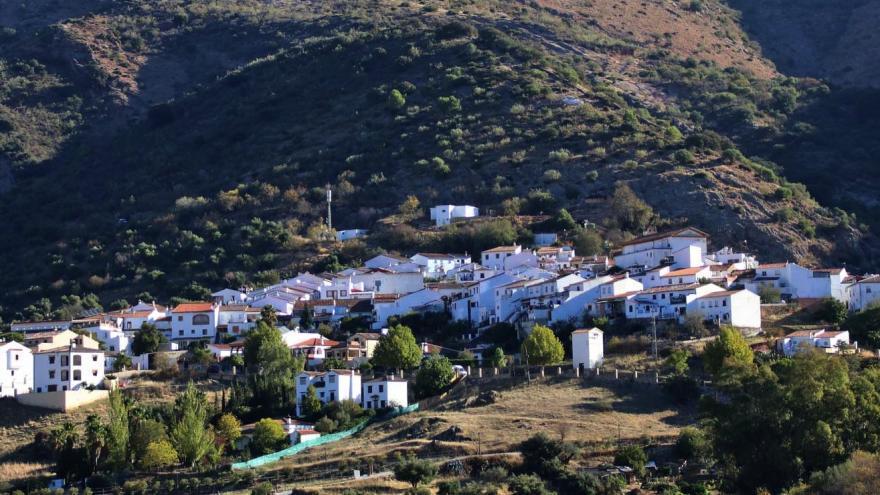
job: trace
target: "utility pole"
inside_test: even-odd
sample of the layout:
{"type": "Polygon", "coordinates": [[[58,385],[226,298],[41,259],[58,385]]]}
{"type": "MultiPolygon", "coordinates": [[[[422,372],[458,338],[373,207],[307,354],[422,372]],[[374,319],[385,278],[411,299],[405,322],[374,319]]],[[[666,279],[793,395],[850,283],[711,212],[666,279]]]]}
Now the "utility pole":
{"type": "Polygon", "coordinates": [[[656,321],[656,310],[652,312],[652,322],[653,344],[653,357],[656,364],[658,357],[657,342],[656,321]]]}
{"type": "Polygon", "coordinates": [[[326,186],[327,215],[327,222],[328,230],[332,230],[332,210],[331,206],[332,202],[332,192],[331,187],[329,183],[327,183],[326,186]]]}

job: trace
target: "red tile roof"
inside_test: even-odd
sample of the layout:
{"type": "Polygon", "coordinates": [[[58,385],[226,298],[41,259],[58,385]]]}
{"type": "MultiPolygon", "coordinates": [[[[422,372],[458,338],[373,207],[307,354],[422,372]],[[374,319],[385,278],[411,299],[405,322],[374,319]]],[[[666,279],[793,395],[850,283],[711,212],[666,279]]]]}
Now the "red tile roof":
{"type": "Polygon", "coordinates": [[[182,303],[172,309],[172,313],[188,313],[213,312],[213,303],[207,302],[193,302],[191,303],[182,303]]]}
{"type": "Polygon", "coordinates": [[[326,347],[331,347],[335,346],[339,344],[339,342],[325,338],[311,338],[297,343],[289,346],[291,348],[298,348],[319,347],[317,346],[326,347]]]}

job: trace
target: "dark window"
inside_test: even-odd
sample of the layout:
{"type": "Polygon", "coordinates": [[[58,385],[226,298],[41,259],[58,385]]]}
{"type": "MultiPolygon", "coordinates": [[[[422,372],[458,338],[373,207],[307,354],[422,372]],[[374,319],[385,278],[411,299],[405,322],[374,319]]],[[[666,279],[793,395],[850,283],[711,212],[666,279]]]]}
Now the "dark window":
{"type": "Polygon", "coordinates": [[[55,362],[55,356],[53,355],[54,356],[49,356],[49,364],[54,364],[55,362]]]}
{"type": "Polygon", "coordinates": [[[81,366],[82,364],[82,358],[80,355],[77,355],[73,356],[73,365],[76,366],[81,366]]]}
{"type": "Polygon", "coordinates": [[[78,381],[82,379],[81,372],[81,370],[74,370],[73,375],[73,379],[78,381]]]}
{"type": "Polygon", "coordinates": [[[380,393],[384,392],[384,385],[379,385],[379,391],[380,393]]]}
{"type": "Polygon", "coordinates": [[[57,391],[57,385],[48,385],[47,390],[49,392],[53,392],[57,391]]]}

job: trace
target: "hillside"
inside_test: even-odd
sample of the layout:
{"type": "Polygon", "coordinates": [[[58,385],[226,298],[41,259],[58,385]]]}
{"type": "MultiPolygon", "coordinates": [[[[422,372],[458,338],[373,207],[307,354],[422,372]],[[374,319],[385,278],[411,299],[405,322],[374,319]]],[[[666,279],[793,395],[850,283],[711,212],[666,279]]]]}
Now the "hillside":
{"type": "MultiPolygon", "coordinates": [[[[736,12],[714,0],[695,6],[662,1],[426,2],[158,2],[96,2],[87,8],[49,0],[1,8],[0,147],[7,191],[0,206],[0,279],[7,318],[41,297],[97,292],[107,301],[148,291],[155,296],[203,297],[207,288],[246,282],[267,283],[333,252],[352,262],[372,249],[427,249],[445,241],[398,222],[420,225],[420,220],[396,215],[407,195],[415,194],[423,206],[442,201],[475,203],[489,213],[511,217],[522,235],[529,225],[516,214],[550,214],[565,206],[577,219],[597,223],[611,239],[625,238],[646,227],[689,222],[712,233],[720,244],[745,240],[764,257],[871,267],[874,256],[867,230],[844,211],[826,208],[842,202],[834,193],[811,199],[811,190],[784,179],[799,163],[780,146],[797,116],[828,103],[828,88],[817,81],[782,78],[739,29],[736,12]],[[334,227],[349,228],[386,224],[365,244],[341,248],[321,240],[324,185],[334,188],[334,227]],[[610,200],[619,183],[627,183],[657,214],[633,223],[610,200]]],[[[818,153],[832,153],[834,143],[818,143],[818,153]]],[[[834,174],[820,162],[813,171],[834,174]]]]}

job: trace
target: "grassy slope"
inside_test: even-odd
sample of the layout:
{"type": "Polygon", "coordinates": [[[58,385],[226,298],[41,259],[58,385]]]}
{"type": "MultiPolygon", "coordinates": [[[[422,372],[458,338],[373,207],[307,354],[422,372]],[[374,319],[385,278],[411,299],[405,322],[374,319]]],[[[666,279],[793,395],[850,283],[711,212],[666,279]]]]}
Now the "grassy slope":
{"type": "MultiPolygon", "coordinates": [[[[231,14],[212,2],[197,4],[182,24],[173,1],[154,6],[127,4],[129,11],[64,21],[62,30],[91,55],[102,102],[133,112],[169,94],[187,92],[170,105],[155,106],[146,119],[122,127],[115,138],[97,140],[86,131],[65,142],[56,159],[23,175],[3,206],[2,273],[7,303],[13,306],[38,297],[93,289],[130,296],[143,288],[157,294],[175,293],[191,279],[211,287],[273,269],[294,269],[319,247],[307,239],[322,214],[320,185],[330,182],[337,192],[336,226],[366,226],[391,212],[407,193],[417,193],[423,203],[474,201],[500,212],[502,200],[543,189],[581,217],[602,223],[608,211],[604,200],[618,180],[626,181],[665,217],[693,221],[729,243],[743,238],[769,256],[815,261],[833,256],[854,233],[837,229],[831,216],[804,196],[779,201],[774,195],[780,181],[746,163],[721,160],[721,146],[704,146],[695,111],[706,125],[739,140],[742,133],[706,95],[748,89],[738,104],[755,106],[758,121],[778,119],[761,99],[774,71],[735,36],[730,12],[716,4],[702,13],[649,2],[638,35],[627,33],[616,12],[601,1],[591,10],[559,1],[548,4],[438,2],[441,8],[425,10],[418,4],[286,3],[262,17],[253,2],[239,2],[231,14]],[[242,45],[198,64],[206,69],[200,78],[181,76],[187,57],[231,37],[242,45]],[[210,74],[275,46],[287,47],[207,85],[210,74]],[[443,38],[434,30],[456,17],[483,31],[443,38]],[[732,70],[722,71],[678,61],[681,55],[704,56],[732,70]],[[385,102],[392,87],[406,93],[406,108],[392,112],[385,102]],[[671,155],[682,146],[694,151],[694,164],[677,166],[671,155]],[[809,239],[797,222],[820,225],[820,240],[809,239]],[[676,142],[667,133],[672,124],[697,141],[676,142]],[[568,94],[588,102],[580,107],[560,107],[558,100],[568,94]],[[494,25],[515,38],[494,40],[487,34],[494,25]],[[462,109],[444,109],[440,98],[458,97],[462,109]],[[657,23],[681,26],[667,33],[646,32],[657,23]],[[255,216],[275,223],[242,230],[255,216]],[[781,222],[775,212],[788,207],[798,215],[781,222]],[[433,158],[441,158],[451,171],[444,176],[433,158]],[[695,49],[685,50],[695,38],[702,40],[695,49]],[[669,41],[658,51],[657,36],[669,41]],[[568,158],[550,152],[566,149],[568,158]],[[738,67],[758,74],[749,78],[738,67]],[[171,82],[156,81],[164,73],[171,82]]],[[[627,0],[624,10],[640,8],[627,0]]]]}

